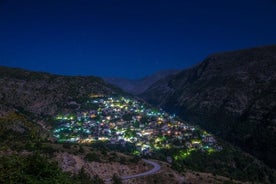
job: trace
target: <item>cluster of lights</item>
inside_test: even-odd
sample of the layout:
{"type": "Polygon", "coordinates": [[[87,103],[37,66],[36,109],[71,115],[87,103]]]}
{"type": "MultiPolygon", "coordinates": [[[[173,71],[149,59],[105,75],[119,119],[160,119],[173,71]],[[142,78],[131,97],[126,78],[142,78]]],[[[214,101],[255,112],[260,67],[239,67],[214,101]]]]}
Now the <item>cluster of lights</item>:
{"type": "Polygon", "coordinates": [[[175,147],[184,149],[174,158],[176,160],[185,158],[190,155],[191,151],[199,149],[210,153],[222,149],[217,143],[214,137],[206,132],[199,129],[184,122],[179,121],[174,115],[170,115],[161,110],[153,109],[142,103],[137,100],[125,98],[126,97],[105,97],[101,95],[91,95],[91,99],[86,103],[93,104],[92,108],[85,111],[76,112],[75,114],[59,115],[56,118],[57,126],[53,132],[54,135],[60,142],[66,142],[91,143],[95,141],[107,141],[113,144],[122,144],[126,142],[130,142],[135,144],[137,148],[134,154],[140,153],[149,154],[153,151],[161,149],[169,149],[175,147]]]}

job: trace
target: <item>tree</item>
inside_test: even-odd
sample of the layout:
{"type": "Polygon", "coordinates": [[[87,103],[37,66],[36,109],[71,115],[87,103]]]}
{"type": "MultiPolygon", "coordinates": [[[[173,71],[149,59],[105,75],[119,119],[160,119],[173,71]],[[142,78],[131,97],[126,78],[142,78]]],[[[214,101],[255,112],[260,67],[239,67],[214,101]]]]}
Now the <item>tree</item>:
{"type": "Polygon", "coordinates": [[[132,119],[132,114],[128,113],[129,114],[125,114],[121,117],[126,121],[131,121],[132,119]]]}
{"type": "Polygon", "coordinates": [[[118,176],[115,174],[113,174],[112,179],[112,184],[123,184],[122,181],[122,179],[118,176]]]}
{"type": "Polygon", "coordinates": [[[90,162],[96,161],[94,162],[99,162],[100,160],[97,154],[93,152],[91,153],[86,154],[85,159],[90,162]]]}
{"type": "Polygon", "coordinates": [[[97,175],[95,175],[92,179],[92,183],[95,184],[104,184],[104,180],[102,179],[97,175]]]}

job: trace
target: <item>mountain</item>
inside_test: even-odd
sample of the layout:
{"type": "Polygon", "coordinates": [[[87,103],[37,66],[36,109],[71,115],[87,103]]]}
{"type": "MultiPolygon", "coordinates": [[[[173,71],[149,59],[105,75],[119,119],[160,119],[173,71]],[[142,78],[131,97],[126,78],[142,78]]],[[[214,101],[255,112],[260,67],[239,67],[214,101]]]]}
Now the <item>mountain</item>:
{"type": "Polygon", "coordinates": [[[216,135],[238,146],[262,160],[267,164],[274,168],[276,167],[276,75],[276,45],[216,54],[207,57],[203,62],[190,69],[184,70],[173,76],[169,76],[156,82],[141,95],[145,100],[153,104],[161,107],[170,112],[175,113],[185,120],[198,124],[202,127],[212,132],[216,135]]]}
{"type": "Polygon", "coordinates": [[[146,77],[139,79],[135,79],[117,78],[104,78],[105,81],[109,83],[119,87],[125,91],[132,94],[137,95],[142,93],[150,86],[157,81],[162,79],[170,75],[173,75],[177,73],[179,71],[177,70],[163,70],[165,71],[160,71],[156,73],[146,77]]]}
{"type": "Polygon", "coordinates": [[[58,164],[55,154],[61,151],[65,153],[69,151],[62,150],[61,145],[55,143],[52,138],[51,131],[54,125],[53,118],[58,113],[68,113],[80,108],[80,104],[84,103],[91,96],[106,94],[120,93],[120,90],[106,83],[98,77],[76,77],[55,75],[44,73],[34,72],[20,69],[1,66],[0,69],[0,160],[0,183],[96,183],[105,183],[97,176],[88,176],[87,171],[79,170],[73,174],[64,172],[58,164]]]}
{"type": "Polygon", "coordinates": [[[90,76],[88,77],[74,76],[62,76],[45,73],[33,72],[21,69],[4,67],[0,67],[0,98],[1,102],[0,107],[0,114],[4,114],[11,111],[26,112],[36,115],[53,115],[61,111],[71,111],[78,107],[83,100],[90,95],[95,94],[111,94],[120,91],[116,88],[106,83],[99,78],[90,76]]]}
{"type": "Polygon", "coordinates": [[[266,183],[275,183],[276,177],[275,171],[250,155],[222,141],[211,134],[178,118],[148,104],[142,100],[126,94],[96,77],[64,76],[35,72],[12,68],[0,67],[0,115],[0,183],[103,183],[114,179],[115,174],[123,176],[148,172],[152,167],[142,160],[141,157],[154,159],[152,163],[161,168],[156,175],[146,176],[131,181],[135,183],[182,183],[186,181],[193,183],[209,183],[213,181],[217,183],[240,183],[244,181],[252,181],[266,183]]]}

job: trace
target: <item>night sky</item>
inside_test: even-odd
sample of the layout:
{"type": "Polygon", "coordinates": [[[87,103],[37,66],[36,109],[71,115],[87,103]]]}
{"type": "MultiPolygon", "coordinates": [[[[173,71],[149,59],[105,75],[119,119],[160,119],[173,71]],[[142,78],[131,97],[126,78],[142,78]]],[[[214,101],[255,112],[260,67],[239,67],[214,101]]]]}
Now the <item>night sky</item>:
{"type": "Polygon", "coordinates": [[[44,71],[52,73],[70,75],[88,75],[138,78],[165,69],[181,69],[193,66],[212,53],[266,45],[276,44],[276,0],[194,0],[190,1],[182,0],[158,0],[63,0],[0,0],[0,65],[24,68],[37,71],[44,71]]]}

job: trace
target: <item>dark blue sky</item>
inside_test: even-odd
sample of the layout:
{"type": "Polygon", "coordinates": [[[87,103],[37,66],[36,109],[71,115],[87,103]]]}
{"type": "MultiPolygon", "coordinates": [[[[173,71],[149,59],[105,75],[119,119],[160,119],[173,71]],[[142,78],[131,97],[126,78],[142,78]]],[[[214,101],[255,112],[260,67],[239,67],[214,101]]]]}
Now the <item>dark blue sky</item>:
{"type": "Polygon", "coordinates": [[[197,0],[190,1],[180,0],[169,0],[165,1],[159,0],[25,0],[0,0],[0,65],[19,67],[39,71],[70,75],[88,75],[138,78],[150,74],[159,70],[175,68],[180,69],[190,67],[201,61],[208,55],[217,52],[272,44],[276,44],[276,0],[197,0]]]}

